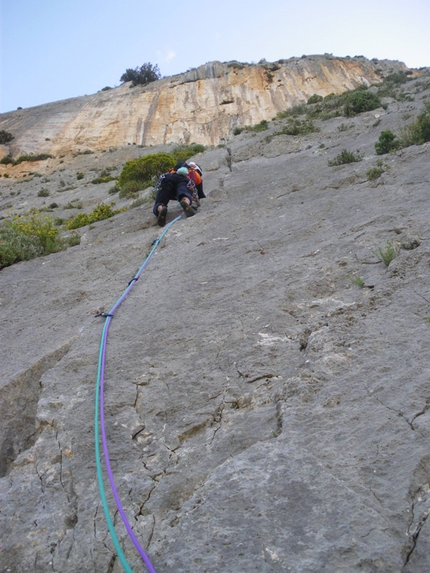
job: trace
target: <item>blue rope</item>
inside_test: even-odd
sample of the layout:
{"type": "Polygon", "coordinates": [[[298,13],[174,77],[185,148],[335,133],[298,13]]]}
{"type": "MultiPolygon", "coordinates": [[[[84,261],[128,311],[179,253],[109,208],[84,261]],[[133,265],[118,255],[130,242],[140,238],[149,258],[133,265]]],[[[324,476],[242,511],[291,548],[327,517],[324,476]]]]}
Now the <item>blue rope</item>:
{"type": "Polygon", "coordinates": [[[182,214],[168,224],[161,235],[154,241],[151,251],[135,276],[129,283],[127,288],[109,312],[99,314],[106,318],[102,334],[99,356],[98,369],[96,385],[95,408],[95,444],[97,475],[100,495],[107,523],[117,554],[126,573],[133,573],[122,551],[111,519],[104,489],[100,458],[99,439],[99,416],[102,438],[103,448],[106,467],[113,495],[124,525],[132,541],[150,573],[156,573],[148,557],[135,536],[123,508],[116,488],[110,463],[105,429],[104,408],[104,370],[106,354],[107,337],[110,323],[116,310],[125,298],[146,267],[155,250],[171,226],[182,217],[182,214]]]}

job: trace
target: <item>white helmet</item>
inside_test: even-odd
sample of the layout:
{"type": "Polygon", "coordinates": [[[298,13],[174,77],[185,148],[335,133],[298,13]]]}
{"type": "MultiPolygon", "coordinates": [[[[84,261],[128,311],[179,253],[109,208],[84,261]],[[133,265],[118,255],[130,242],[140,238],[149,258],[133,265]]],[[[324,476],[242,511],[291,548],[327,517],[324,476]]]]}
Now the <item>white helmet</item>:
{"type": "Polygon", "coordinates": [[[191,168],[196,171],[202,176],[202,169],[194,162],[187,162],[187,165],[191,168]]]}

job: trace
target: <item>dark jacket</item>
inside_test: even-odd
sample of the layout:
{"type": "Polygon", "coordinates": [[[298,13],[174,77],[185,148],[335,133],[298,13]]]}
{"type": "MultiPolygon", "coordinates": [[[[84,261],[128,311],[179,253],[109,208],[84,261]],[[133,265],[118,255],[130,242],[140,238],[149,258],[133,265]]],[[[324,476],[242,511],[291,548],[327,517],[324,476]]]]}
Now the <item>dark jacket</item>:
{"type": "Polygon", "coordinates": [[[154,215],[158,216],[158,209],[159,205],[163,205],[167,206],[170,200],[180,200],[184,195],[188,198],[191,204],[193,199],[192,195],[192,191],[189,187],[190,181],[187,176],[173,172],[164,174],[159,180],[157,187],[157,192],[153,209],[154,215]]]}
{"type": "Polygon", "coordinates": [[[172,199],[177,197],[181,195],[190,195],[190,191],[188,187],[189,179],[184,175],[176,173],[167,173],[163,178],[160,185],[163,190],[168,193],[172,199]]]}

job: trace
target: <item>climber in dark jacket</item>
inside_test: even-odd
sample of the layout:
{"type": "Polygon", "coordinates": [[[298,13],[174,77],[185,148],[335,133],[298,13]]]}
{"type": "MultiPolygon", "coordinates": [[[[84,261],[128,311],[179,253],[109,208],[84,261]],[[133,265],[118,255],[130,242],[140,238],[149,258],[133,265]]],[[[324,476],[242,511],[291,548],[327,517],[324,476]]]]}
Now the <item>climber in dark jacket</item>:
{"type": "Polygon", "coordinates": [[[182,161],[178,161],[174,167],[170,172],[175,172],[181,167],[186,167],[188,170],[188,176],[193,182],[195,186],[197,194],[198,199],[207,198],[203,191],[203,176],[202,169],[195,162],[189,161],[188,162],[182,161]]]}
{"type": "Polygon", "coordinates": [[[191,206],[192,200],[192,183],[188,176],[188,168],[182,167],[175,172],[165,174],[160,178],[159,187],[156,197],[153,209],[154,216],[157,216],[159,226],[163,227],[166,222],[167,210],[167,206],[170,200],[175,200],[179,201],[185,213],[186,217],[192,216],[196,213],[195,209],[191,206]]]}

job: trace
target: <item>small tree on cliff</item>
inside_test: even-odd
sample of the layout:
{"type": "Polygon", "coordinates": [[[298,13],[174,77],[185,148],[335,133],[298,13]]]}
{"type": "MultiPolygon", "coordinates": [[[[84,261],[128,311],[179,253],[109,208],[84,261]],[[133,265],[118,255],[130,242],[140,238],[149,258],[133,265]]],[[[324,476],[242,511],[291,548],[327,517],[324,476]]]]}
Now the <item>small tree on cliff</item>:
{"type": "Polygon", "coordinates": [[[140,68],[138,67],[134,69],[126,69],[126,72],[121,76],[120,81],[124,83],[125,82],[132,82],[134,86],[140,84],[146,84],[157,80],[161,78],[161,74],[157,64],[153,65],[150,62],[143,64],[140,68]]]}
{"type": "Polygon", "coordinates": [[[1,130],[0,133],[0,144],[6,144],[14,139],[14,136],[10,133],[3,130],[1,130]]]}

